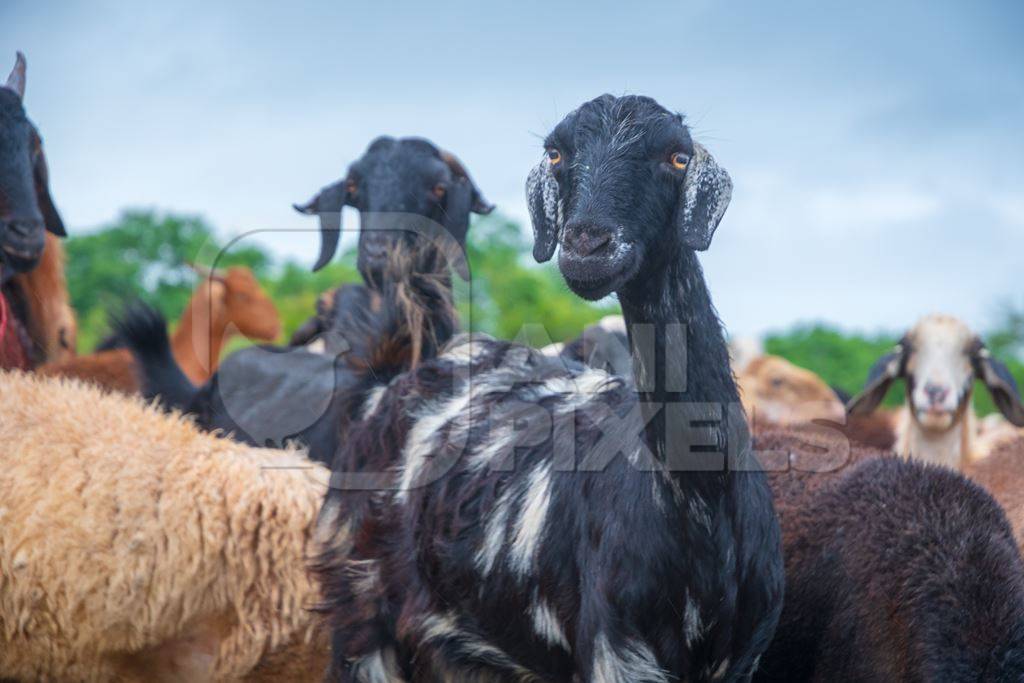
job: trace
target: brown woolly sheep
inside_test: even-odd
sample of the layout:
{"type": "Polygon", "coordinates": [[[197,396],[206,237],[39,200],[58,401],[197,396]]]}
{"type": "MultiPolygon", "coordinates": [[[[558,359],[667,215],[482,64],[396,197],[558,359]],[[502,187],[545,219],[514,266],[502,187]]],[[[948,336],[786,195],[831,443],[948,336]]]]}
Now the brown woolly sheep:
{"type": "Polygon", "coordinates": [[[327,657],[326,636],[318,630],[310,610],[320,593],[305,569],[313,545],[312,528],[326,487],[327,471],[296,452],[253,448],[201,432],[188,421],[132,399],[83,383],[16,372],[0,373],[0,563],[0,678],[48,681],[129,681],[316,680],[322,675],[327,657]]]}
{"type": "Polygon", "coordinates": [[[764,462],[782,466],[769,477],[782,530],[786,568],[786,598],[776,637],[764,655],[755,681],[1024,681],[1024,566],[1005,516],[993,497],[956,472],[855,445],[843,439],[786,430],[758,434],[755,445],[764,462]]]}
{"type": "MultiPolygon", "coordinates": [[[[224,272],[197,268],[203,278],[195,290],[171,339],[171,350],[181,369],[192,382],[201,384],[207,380],[217,368],[222,350],[229,340],[238,334],[262,341],[272,341],[280,335],[281,325],[277,310],[250,270],[244,267],[233,267],[224,272]]],[[[125,348],[116,348],[42,366],[39,370],[42,374],[77,378],[129,394],[140,393],[141,387],[137,367],[131,352],[125,348]]]]}
{"type": "Polygon", "coordinates": [[[965,466],[964,473],[969,477],[986,488],[1003,507],[1012,526],[1019,546],[1024,553],[1024,438],[1019,437],[1015,439],[1008,439],[997,444],[988,456],[965,466]]]}
{"type": "Polygon", "coordinates": [[[842,423],[845,413],[844,406],[835,393],[817,374],[795,365],[781,357],[773,355],[762,355],[748,361],[737,374],[737,380],[744,409],[753,424],[763,421],[770,424],[781,425],[809,423],[818,418],[842,423]]]}

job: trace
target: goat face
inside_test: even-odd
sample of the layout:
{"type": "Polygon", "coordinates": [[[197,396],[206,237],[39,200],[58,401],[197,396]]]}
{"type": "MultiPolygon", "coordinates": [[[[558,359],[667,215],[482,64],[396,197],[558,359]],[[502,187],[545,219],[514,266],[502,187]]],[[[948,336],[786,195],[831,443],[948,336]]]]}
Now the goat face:
{"type": "Polygon", "coordinates": [[[39,134],[26,116],[22,103],[25,81],[25,59],[19,52],[16,64],[5,86],[0,87],[0,283],[14,274],[34,269],[41,257],[45,242],[45,229],[59,236],[65,236],[63,225],[50,197],[48,189],[48,174],[39,134]]]}
{"type": "Polygon", "coordinates": [[[385,268],[389,254],[399,243],[414,244],[420,239],[429,239],[449,255],[449,262],[459,266],[463,254],[450,251],[456,245],[460,253],[464,245],[470,212],[485,214],[492,210],[460,162],[454,157],[421,138],[394,138],[383,136],[373,141],[361,158],[351,164],[344,179],[324,189],[307,204],[294,207],[305,214],[319,213],[321,217],[322,245],[321,254],[314,270],[321,268],[332,258],[338,242],[341,208],[346,205],[359,209],[361,221],[358,260],[359,270],[368,283],[378,281],[385,268]]]}
{"type": "Polygon", "coordinates": [[[906,334],[893,352],[879,359],[871,370],[866,388],[850,402],[848,409],[851,413],[860,414],[871,412],[884,398],[886,392],[894,379],[905,378],[907,405],[911,416],[924,431],[943,432],[958,424],[969,405],[975,380],[981,380],[990,391],[996,404],[1007,419],[1019,426],[1024,426],[1024,409],[1013,378],[1006,366],[993,358],[981,340],[964,323],[950,316],[932,315],[922,319],[906,334]]]}
{"type": "Polygon", "coordinates": [[[605,94],[569,114],[545,140],[546,156],[528,178],[527,193],[535,234],[534,257],[543,262],[552,257],[556,245],[562,246],[558,264],[571,290],[591,301],[618,290],[640,275],[641,269],[655,268],[682,249],[705,250],[730,198],[731,184],[728,176],[699,144],[694,143],[681,116],[665,109],[650,98],[634,96],[618,98],[605,94]]]}

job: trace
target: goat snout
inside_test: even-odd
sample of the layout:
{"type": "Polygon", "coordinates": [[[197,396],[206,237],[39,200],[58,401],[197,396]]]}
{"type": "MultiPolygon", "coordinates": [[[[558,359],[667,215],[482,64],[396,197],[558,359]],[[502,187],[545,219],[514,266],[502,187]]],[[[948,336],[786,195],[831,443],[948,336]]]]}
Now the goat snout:
{"type": "Polygon", "coordinates": [[[10,220],[0,224],[0,259],[7,261],[16,271],[28,270],[35,265],[42,253],[45,243],[45,227],[42,219],[28,218],[10,220]]]}
{"type": "Polygon", "coordinates": [[[592,224],[576,223],[570,223],[565,226],[563,241],[563,249],[569,250],[578,258],[583,258],[602,255],[610,248],[612,241],[612,231],[606,228],[592,224]]]}
{"type": "Polygon", "coordinates": [[[924,391],[931,407],[936,407],[942,406],[949,394],[949,388],[943,385],[929,382],[924,385],[924,391]]]}

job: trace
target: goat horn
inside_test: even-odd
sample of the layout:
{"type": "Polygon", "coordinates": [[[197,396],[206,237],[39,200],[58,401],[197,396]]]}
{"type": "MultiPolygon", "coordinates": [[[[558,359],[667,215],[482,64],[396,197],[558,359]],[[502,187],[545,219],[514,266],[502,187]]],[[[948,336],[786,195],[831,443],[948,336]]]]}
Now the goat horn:
{"type": "Polygon", "coordinates": [[[26,61],[22,52],[18,51],[16,54],[16,62],[7,80],[5,87],[16,93],[20,100],[24,98],[26,79],[26,61]]]}

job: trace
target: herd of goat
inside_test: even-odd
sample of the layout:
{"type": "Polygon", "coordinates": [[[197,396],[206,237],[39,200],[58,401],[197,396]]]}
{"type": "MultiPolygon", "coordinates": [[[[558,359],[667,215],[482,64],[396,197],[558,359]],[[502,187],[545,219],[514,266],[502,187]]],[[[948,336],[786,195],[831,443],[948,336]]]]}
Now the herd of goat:
{"type": "Polygon", "coordinates": [[[598,97],[568,114],[545,139],[543,157],[525,181],[537,262],[554,258],[570,290],[588,301],[616,294],[624,315],[603,320],[573,341],[540,349],[460,331],[453,301],[453,276],[469,277],[464,249],[472,215],[493,209],[459,160],[423,139],[378,137],[339,180],[296,209],[321,220],[320,268],[335,256],[344,205],[360,211],[358,269],[364,280],[326,292],[287,346],[256,345],[219,358],[233,333],[270,342],[282,332],[273,304],[246,269],[206,270],[173,336],[159,312],[137,303],[115,317],[110,337],[91,355],[76,355],[75,322],[63,276],[62,223],[49,193],[43,145],[23,106],[25,63],[20,53],[0,103],[0,681],[337,681],[351,683],[462,681],[661,683],[683,681],[1024,681],[1024,437],[1024,408],[1010,373],[965,325],[945,315],[923,318],[872,370],[862,393],[846,400],[815,375],[779,358],[728,346],[695,252],[706,251],[731,199],[732,180],[678,116],[647,97],[598,97]],[[1003,417],[978,421],[970,404],[976,379],[988,388],[1003,417]],[[906,404],[895,412],[878,407],[895,380],[906,381],[906,404]]]}

